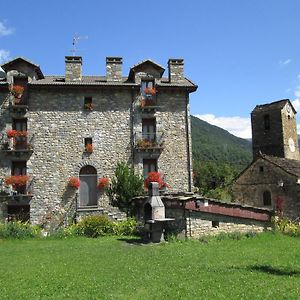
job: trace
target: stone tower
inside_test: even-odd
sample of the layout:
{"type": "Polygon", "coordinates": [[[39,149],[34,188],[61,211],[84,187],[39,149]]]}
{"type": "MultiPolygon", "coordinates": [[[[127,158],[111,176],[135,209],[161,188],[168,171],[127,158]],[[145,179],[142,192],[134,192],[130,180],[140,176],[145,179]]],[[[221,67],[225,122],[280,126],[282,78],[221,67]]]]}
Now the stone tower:
{"type": "Polygon", "coordinates": [[[252,134],[253,160],[258,156],[260,152],[264,154],[290,159],[300,160],[297,131],[296,118],[296,112],[290,101],[287,99],[283,99],[272,103],[261,105],[257,105],[251,114],[252,134]]]}

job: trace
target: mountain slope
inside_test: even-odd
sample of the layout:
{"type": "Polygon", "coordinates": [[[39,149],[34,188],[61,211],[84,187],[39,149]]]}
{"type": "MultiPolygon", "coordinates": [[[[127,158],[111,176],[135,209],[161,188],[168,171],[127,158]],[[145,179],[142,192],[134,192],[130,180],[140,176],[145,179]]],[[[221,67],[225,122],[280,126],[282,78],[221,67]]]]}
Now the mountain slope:
{"type": "Polygon", "coordinates": [[[216,126],[211,125],[208,123],[193,116],[191,116],[192,140],[192,145],[193,159],[201,161],[214,161],[218,163],[227,163],[232,165],[238,169],[241,170],[251,162],[252,158],[251,142],[247,141],[247,140],[236,137],[228,132],[216,126]]]}

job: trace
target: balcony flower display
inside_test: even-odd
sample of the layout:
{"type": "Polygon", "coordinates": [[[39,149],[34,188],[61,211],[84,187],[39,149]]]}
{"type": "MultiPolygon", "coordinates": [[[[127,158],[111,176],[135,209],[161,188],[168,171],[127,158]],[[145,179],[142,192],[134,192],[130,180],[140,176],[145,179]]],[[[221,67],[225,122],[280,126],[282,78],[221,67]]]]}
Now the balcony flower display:
{"type": "Polygon", "coordinates": [[[16,137],[17,133],[17,131],[12,129],[11,130],[7,130],[7,132],[6,133],[8,138],[11,138],[16,137]]]}
{"type": "Polygon", "coordinates": [[[80,182],[79,178],[75,177],[70,177],[68,181],[68,186],[74,188],[78,189],[80,186],[80,182]]]}
{"type": "Polygon", "coordinates": [[[138,148],[147,149],[147,148],[151,148],[156,146],[156,142],[155,141],[151,141],[147,139],[142,139],[138,140],[137,144],[138,148]]]}
{"type": "Polygon", "coordinates": [[[10,91],[12,95],[16,98],[21,98],[24,91],[24,87],[23,87],[19,85],[13,85],[10,91]]]}
{"type": "Polygon", "coordinates": [[[91,103],[85,103],[84,105],[84,109],[88,110],[93,111],[94,107],[95,106],[91,103]]]}
{"type": "Polygon", "coordinates": [[[99,178],[97,187],[100,189],[104,189],[108,187],[110,182],[110,179],[107,177],[101,177],[103,178],[99,178]]]}
{"type": "Polygon", "coordinates": [[[153,182],[157,182],[159,185],[159,189],[163,189],[167,187],[171,187],[166,183],[165,183],[163,179],[161,178],[161,174],[158,172],[153,171],[155,172],[150,172],[148,173],[148,177],[145,179],[144,184],[145,188],[149,189],[147,188],[149,187],[149,183],[153,182]]]}
{"type": "Polygon", "coordinates": [[[13,175],[5,178],[5,185],[11,185],[14,189],[18,189],[18,188],[26,186],[27,183],[29,179],[30,178],[26,175],[13,175]]]}
{"type": "Polygon", "coordinates": [[[85,150],[86,152],[91,153],[93,152],[93,144],[88,143],[87,145],[86,143],[85,150]]]}
{"type": "Polygon", "coordinates": [[[154,88],[148,88],[148,87],[144,89],[144,93],[147,95],[152,95],[152,96],[156,95],[156,89],[154,88]]]}

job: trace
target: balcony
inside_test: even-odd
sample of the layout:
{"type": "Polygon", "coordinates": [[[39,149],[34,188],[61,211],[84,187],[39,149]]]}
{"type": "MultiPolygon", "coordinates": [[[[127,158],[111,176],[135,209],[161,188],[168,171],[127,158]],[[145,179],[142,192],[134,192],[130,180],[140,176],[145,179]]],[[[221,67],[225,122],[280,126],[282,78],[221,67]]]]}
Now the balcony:
{"type": "Polygon", "coordinates": [[[141,93],[140,107],[142,112],[154,112],[156,111],[158,107],[157,98],[156,94],[157,92],[155,88],[145,88],[141,93]]]}
{"type": "Polygon", "coordinates": [[[14,98],[10,104],[10,110],[14,117],[19,117],[25,115],[28,110],[28,99],[26,95],[24,95],[20,98],[14,98]]]}
{"type": "Polygon", "coordinates": [[[16,131],[16,132],[15,136],[7,138],[2,137],[1,142],[1,151],[3,151],[7,156],[20,157],[29,156],[33,153],[34,135],[28,135],[27,131],[16,131]]]}
{"type": "Polygon", "coordinates": [[[141,152],[156,152],[160,153],[163,149],[164,143],[164,137],[163,133],[140,133],[136,132],[134,136],[134,147],[136,151],[141,152]]]}
{"type": "Polygon", "coordinates": [[[31,179],[26,175],[13,175],[5,178],[5,180],[0,180],[0,199],[2,200],[11,202],[12,201],[29,203],[30,200],[33,195],[33,183],[34,183],[33,179],[31,179]]]}

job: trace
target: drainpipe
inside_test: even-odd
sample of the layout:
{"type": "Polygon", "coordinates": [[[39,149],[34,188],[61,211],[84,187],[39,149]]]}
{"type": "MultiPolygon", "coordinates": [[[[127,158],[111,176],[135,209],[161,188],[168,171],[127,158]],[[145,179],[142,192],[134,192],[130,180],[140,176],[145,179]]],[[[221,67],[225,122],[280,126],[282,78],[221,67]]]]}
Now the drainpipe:
{"type": "Polygon", "coordinates": [[[186,122],[186,130],[187,148],[187,155],[188,161],[187,165],[188,169],[188,176],[189,188],[189,192],[193,191],[192,190],[192,186],[191,169],[191,155],[190,150],[191,152],[190,138],[191,126],[190,122],[189,103],[189,96],[187,88],[186,91],[186,106],[185,104],[186,110],[186,116],[185,114],[186,122]]]}

